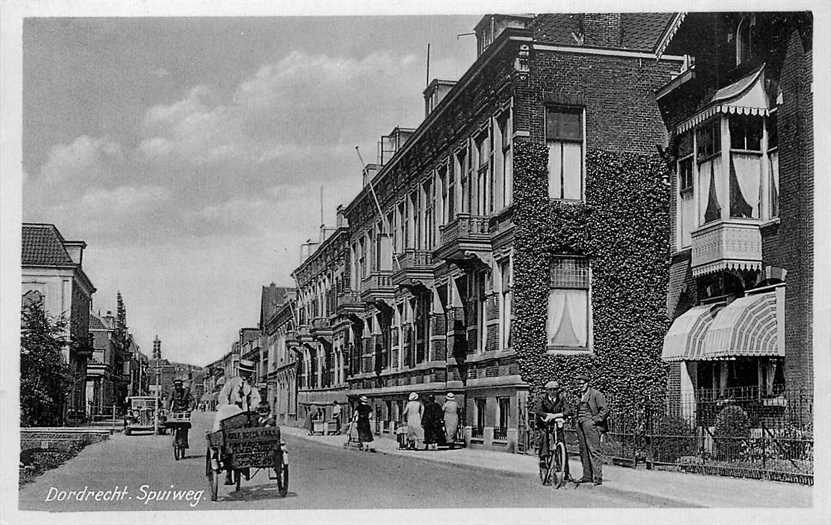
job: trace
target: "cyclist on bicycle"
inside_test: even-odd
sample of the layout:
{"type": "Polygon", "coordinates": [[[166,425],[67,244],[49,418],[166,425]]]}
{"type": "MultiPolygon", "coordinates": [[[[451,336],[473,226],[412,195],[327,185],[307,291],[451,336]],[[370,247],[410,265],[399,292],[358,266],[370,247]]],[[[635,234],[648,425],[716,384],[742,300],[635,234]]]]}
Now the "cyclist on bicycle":
{"type": "MultiPolygon", "coordinates": [[[[168,403],[168,410],[171,412],[191,412],[194,403],[189,389],[184,389],[183,379],[177,378],[173,380],[174,388],[168,403]]],[[[188,441],[188,425],[178,428],[174,431],[178,439],[182,441],[185,449],[189,448],[188,441]]]]}
{"type": "MultiPolygon", "coordinates": [[[[545,386],[546,393],[537,400],[535,410],[537,425],[541,430],[538,453],[541,467],[545,468],[553,447],[553,443],[549,443],[549,436],[553,433],[550,426],[558,422],[562,424],[566,417],[572,416],[573,412],[561,391],[559,383],[555,381],[549,381],[545,386]]],[[[570,480],[568,461],[566,461],[564,466],[565,478],[570,480]]],[[[558,440],[565,444],[563,432],[558,432],[558,440]]]]}

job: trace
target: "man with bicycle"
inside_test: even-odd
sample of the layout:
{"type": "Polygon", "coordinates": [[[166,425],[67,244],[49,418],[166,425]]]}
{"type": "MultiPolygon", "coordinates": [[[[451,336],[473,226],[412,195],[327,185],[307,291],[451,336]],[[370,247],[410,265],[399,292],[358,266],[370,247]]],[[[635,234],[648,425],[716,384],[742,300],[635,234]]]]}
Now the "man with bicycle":
{"type": "MultiPolygon", "coordinates": [[[[169,412],[174,413],[185,412],[190,413],[193,407],[194,402],[189,389],[185,389],[183,379],[179,378],[174,378],[173,383],[174,387],[172,391],[171,396],[168,402],[168,408],[169,412]]],[[[185,449],[189,448],[188,439],[188,431],[190,423],[184,425],[179,425],[174,431],[178,439],[182,441],[185,449]]]]}
{"type": "MultiPolygon", "coordinates": [[[[545,386],[545,394],[539,397],[536,403],[535,412],[537,427],[541,429],[538,453],[541,468],[547,468],[549,457],[555,444],[550,442],[550,437],[553,433],[551,426],[558,423],[562,424],[564,419],[572,415],[573,413],[563,394],[557,381],[549,381],[545,386]]],[[[570,479],[567,457],[564,466],[565,479],[570,479]]],[[[558,440],[565,444],[563,431],[555,434],[558,440]]]]}

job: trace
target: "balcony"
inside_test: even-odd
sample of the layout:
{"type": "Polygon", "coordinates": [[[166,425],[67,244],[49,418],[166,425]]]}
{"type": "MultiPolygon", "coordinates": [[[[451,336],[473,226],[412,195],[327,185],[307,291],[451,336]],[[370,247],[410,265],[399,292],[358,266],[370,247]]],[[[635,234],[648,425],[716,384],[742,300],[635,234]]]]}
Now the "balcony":
{"type": "Polygon", "coordinates": [[[691,238],[692,250],[691,263],[693,276],[697,277],[705,274],[727,269],[740,270],[760,270],[762,265],[762,247],[759,221],[751,219],[730,219],[715,221],[701,227],[692,233],[691,238]]]}
{"type": "Polygon", "coordinates": [[[313,318],[310,328],[310,334],[316,338],[323,338],[331,342],[332,330],[328,318],[322,317],[313,318]]]}
{"type": "Polygon", "coordinates": [[[344,290],[337,295],[336,302],[336,315],[343,315],[354,314],[363,311],[364,307],[358,292],[351,290],[344,290]]]}
{"type": "Polygon", "coordinates": [[[399,253],[395,255],[397,262],[396,270],[392,275],[392,284],[396,286],[400,286],[411,288],[419,286],[427,288],[431,287],[433,282],[432,261],[432,252],[426,250],[406,249],[403,253],[399,253]]]}
{"type": "Polygon", "coordinates": [[[454,220],[447,224],[440,227],[440,246],[435,252],[436,257],[454,262],[462,262],[477,258],[484,260],[486,254],[490,254],[491,248],[488,217],[465,214],[458,214],[454,220]]]}
{"type": "Polygon", "coordinates": [[[392,273],[389,271],[374,271],[362,280],[361,285],[360,296],[361,300],[367,302],[388,301],[392,300],[395,290],[392,280],[392,273]]]}

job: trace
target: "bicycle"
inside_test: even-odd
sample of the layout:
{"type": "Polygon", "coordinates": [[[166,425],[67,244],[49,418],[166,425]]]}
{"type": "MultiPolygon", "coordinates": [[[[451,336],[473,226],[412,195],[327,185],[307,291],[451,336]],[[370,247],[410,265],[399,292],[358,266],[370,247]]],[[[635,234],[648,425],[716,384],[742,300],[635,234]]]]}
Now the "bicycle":
{"type": "Polygon", "coordinates": [[[185,448],[186,439],[185,436],[188,428],[191,426],[190,419],[190,412],[172,412],[169,419],[166,424],[172,428],[173,440],[172,440],[174,456],[175,460],[185,459],[186,446],[185,448]]]}
{"type": "Polygon", "coordinates": [[[540,465],[539,470],[539,474],[543,485],[548,485],[549,483],[558,489],[565,485],[567,478],[566,474],[567,460],[567,453],[564,441],[564,425],[565,421],[561,414],[556,414],[554,420],[550,421],[545,424],[545,431],[549,441],[549,453],[544,459],[544,465],[540,465]]]}

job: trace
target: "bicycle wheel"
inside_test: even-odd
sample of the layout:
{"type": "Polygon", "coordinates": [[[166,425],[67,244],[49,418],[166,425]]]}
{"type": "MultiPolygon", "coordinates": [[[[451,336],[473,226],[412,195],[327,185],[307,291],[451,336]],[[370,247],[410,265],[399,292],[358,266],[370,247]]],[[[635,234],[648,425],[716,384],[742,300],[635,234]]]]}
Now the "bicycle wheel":
{"type": "Polygon", "coordinates": [[[552,455],[550,454],[544,457],[543,462],[539,467],[539,474],[542,484],[546,485],[550,484],[552,471],[552,455]]]}
{"type": "Polygon", "coordinates": [[[553,477],[553,484],[556,488],[560,488],[565,484],[566,480],[565,472],[566,468],[567,456],[564,444],[559,441],[555,446],[552,463],[553,477]]]}

